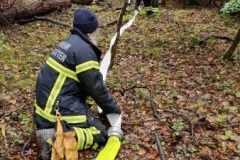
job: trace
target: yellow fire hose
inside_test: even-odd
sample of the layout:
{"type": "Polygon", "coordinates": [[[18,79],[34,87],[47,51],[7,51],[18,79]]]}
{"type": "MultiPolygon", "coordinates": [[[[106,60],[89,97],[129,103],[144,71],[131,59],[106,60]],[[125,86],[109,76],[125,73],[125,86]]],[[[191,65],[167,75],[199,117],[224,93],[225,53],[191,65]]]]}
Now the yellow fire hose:
{"type": "Polygon", "coordinates": [[[121,143],[118,137],[114,136],[111,136],[108,140],[104,148],[103,149],[98,155],[96,159],[97,160],[114,160],[115,158],[116,157],[121,145],[121,143]]]}

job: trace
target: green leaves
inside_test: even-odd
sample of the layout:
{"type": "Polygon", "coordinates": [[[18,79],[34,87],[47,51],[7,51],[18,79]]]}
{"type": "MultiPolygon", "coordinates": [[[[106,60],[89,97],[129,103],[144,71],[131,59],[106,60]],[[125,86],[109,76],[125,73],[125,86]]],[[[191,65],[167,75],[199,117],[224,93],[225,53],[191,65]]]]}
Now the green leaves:
{"type": "Polygon", "coordinates": [[[175,136],[179,136],[182,130],[183,130],[185,125],[184,122],[181,121],[177,121],[173,123],[172,127],[174,131],[173,133],[175,136]]]}
{"type": "MultiPolygon", "coordinates": [[[[194,8],[182,9],[182,5],[177,8],[160,8],[160,17],[146,17],[144,11],[140,13],[131,27],[127,29],[121,37],[118,45],[115,63],[110,71],[106,82],[112,95],[123,112],[123,122],[124,138],[117,159],[147,159],[152,160],[159,159],[159,154],[152,133],[153,129],[159,132],[167,159],[199,159],[213,157],[219,157],[219,159],[234,159],[235,152],[240,150],[239,139],[239,101],[240,95],[239,84],[240,66],[237,59],[233,61],[223,62],[218,59],[229,46],[229,41],[217,39],[208,39],[205,46],[198,46],[199,40],[210,35],[228,36],[232,39],[239,27],[239,22],[229,19],[222,19],[215,10],[194,8]],[[140,86],[144,83],[152,92],[152,98],[146,88],[130,88],[136,85],[140,86]],[[161,120],[154,118],[150,100],[161,120]],[[192,122],[192,129],[188,120],[192,122]],[[167,110],[172,112],[163,112],[167,110]]],[[[17,112],[17,119],[13,120],[16,114],[5,116],[5,120],[10,122],[11,128],[8,129],[7,137],[14,150],[21,151],[23,144],[23,138],[25,143],[29,138],[33,121],[32,117],[35,82],[37,74],[48,56],[57,43],[69,35],[69,29],[52,23],[39,21],[23,26],[15,25],[8,36],[0,35],[0,83],[0,108],[7,113],[18,106],[26,106],[17,112]]],[[[99,29],[102,36],[99,42],[99,47],[103,53],[108,49],[110,41],[116,30],[116,25],[110,23],[118,19],[119,11],[106,8],[101,5],[88,6],[95,11],[101,23],[99,29]]],[[[49,16],[64,22],[71,22],[74,7],[80,7],[73,5],[73,7],[65,12],[55,12],[49,16]]],[[[83,159],[90,159],[91,150],[80,152],[83,159]]],[[[33,149],[32,154],[36,156],[36,149],[31,142],[26,147],[26,152],[29,148],[33,149]]],[[[130,6],[126,16],[128,20],[133,14],[130,6]]],[[[0,146],[1,154],[7,152],[0,146]]],[[[235,51],[239,53],[239,48],[235,51]]]]}
{"type": "Polygon", "coordinates": [[[8,37],[2,34],[0,34],[0,53],[5,53],[5,55],[7,51],[8,53],[11,49],[10,45],[6,42],[7,39],[6,38],[8,37]]]}
{"type": "Polygon", "coordinates": [[[137,150],[139,149],[139,145],[137,144],[133,145],[132,144],[132,149],[136,151],[137,150]]]}
{"type": "Polygon", "coordinates": [[[224,135],[220,135],[220,138],[223,140],[230,140],[228,139],[233,140],[234,140],[234,136],[232,131],[231,130],[227,130],[227,132],[226,130],[224,135]]]}
{"type": "Polygon", "coordinates": [[[230,0],[229,2],[225,3],[224,7],[220,10],[221,12],[229,14],[237,13],[240,14],[240,1],[238,0],[230,0]]]}
{"type": "Polygon", "coordinates": [[[240,98],[240,91],[239,91],[235,93],[235,96],[238,98],[240,98]]]}

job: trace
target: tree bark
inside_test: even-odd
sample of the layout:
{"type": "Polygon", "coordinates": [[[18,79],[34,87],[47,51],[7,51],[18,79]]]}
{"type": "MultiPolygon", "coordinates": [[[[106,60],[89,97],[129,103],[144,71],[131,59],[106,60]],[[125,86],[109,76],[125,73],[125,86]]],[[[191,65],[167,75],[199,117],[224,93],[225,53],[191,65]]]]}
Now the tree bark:
{"type": "Polygon", "coordinates": [[[93,2],[93,0],[71,0],[72,3],[79,4],[83,4],[87,5],[93,2]]]}
{"type": "Polygon", "coordinates": [[[233,53],[237,47],[237,46],[240,41],[240,29],[239,29],[237,34],[231,46],[228,50],[224,55],[223,58],[224,60],[227,59],[229,60],[232,56],[233,53]]]}
{"type": "Polygon", "coordinates": [[[0,25],[4,25],[13,23],[17,20],[31,18],[37,15],[43,15],[48,13],[52,11],[57,9],[66,8],[71,6],[71,1],[69,0],[47,0],[45,1],[37,2],[29,5],[16,7],[12,7],[0,12],[0,25]]]}
{"type": "Polygon", "coordinates": [[[120,36],[120,31],[122,23],[123,17],[126,11],[127,3],[128,5],[127,0],[124,0],[123,6],[121,11],[119,19],[117,25],[117,32],[115,41],[111,49],[112,55],[112,56],[109,68],[112,68],[116,52],[117,46],[120,36]]]}

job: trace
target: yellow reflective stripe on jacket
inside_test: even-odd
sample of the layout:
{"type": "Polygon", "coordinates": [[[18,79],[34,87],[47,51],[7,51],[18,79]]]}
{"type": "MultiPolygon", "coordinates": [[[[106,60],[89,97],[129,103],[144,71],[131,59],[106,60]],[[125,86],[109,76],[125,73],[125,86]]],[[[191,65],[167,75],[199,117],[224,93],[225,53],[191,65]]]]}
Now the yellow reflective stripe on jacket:
{"type": "Polygon", "coordinates": [[[84,131],[84,132],[86,136],[86,140],[84,148],[85,149],[89,148],[93,143],[93,137],[91,131],[87,128],[82,130],[84,131]]]}
{"type": "Polygon", "coordinates": [[[55,101],[60,92],[65,81],[67,77],[64,75],[60,73],[51,91],[46,104],[45,111],[48,113],[50,113],[52,110],[54,106],[55,101]]]}
{"type": "Polygon", "coordinates": [[[94,127],[90,127],[90,130],[93,135],[96,134],[100,134],[100,130],[97,130],[97,128],[93,126],[94,127]]]}
{"type": "Polygon", "coordinates": [[[78,141],[77,144],[77,150],[83,150],[83,149],[85,142],[85,137],[82,129],[81,128],[73,127],[76,132],[78,141]]]}
{"type": "MultiPolygon", "coordinates": [[[[61,118],[70,124],[74,124],[87,122],[86,121],[86,115],[71,116],[70,114],[70,116],[66,116],[62,115],[61,118]]],[[[49,120],[51,122],[56,122],[56,116],[46,112],[40,108],[36,103],[35,105],[36,109],[35,111],[37,114],[45,119],[49,120]]]]}
{"type": "Polygon", "coordinates": [[[58,72],[74,80],[79,82],[79,81],[75,72],[65,67],[53,59],[54,58],[49,57],[47,61],[46,62],[48,65],[58,72]]]}
{"type": "Polygon", "coordinates": [[[99,69],[100,67],[99,68],[99,63],[96,61],[87,61],[87,62],[80,64],[76,66],[76,73],[78,74],[87,70],[95,68],[95,69],[99,69]]]}
{"type": "Polygon", "coordinates": [[[89,105],[94,105],[95,102],[94,101],[92,98],[93,97],[88,96],[86,99],[86,103],[89,105]]]}

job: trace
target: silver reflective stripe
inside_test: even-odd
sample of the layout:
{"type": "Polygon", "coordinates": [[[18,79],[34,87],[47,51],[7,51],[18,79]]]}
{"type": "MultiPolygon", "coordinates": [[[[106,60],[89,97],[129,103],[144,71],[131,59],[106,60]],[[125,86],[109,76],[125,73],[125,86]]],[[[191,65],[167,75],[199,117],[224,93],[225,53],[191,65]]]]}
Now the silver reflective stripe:
{"type": "Polygon", "coordinates": [[[64,75],[60,73],[52,89],[47,101],[46,105],[45,110],[47,113],[51,113],[52,110],[57,97],[59,94],[65,81],[67,77],[64,75]]]}
{"type": "Polygon", "coordinates": [[[83,129],[75,127],[73,127],[76,132],[78,141],[77,144],[77,150],[83,150],[83,149],[85,142],[85,137],[83,131],[83,129]]]}
{"type": "Polygon", "coordinates": [[[91,127],[89,128],[91,132],[93,135],[96,134],[100,134],[100,130],[97,130],[96,127],[92,126],[94,127],[91,127]]]}
{"type": "MultiPolygon", "coordinates": [[[[66,116],[62,115],[61,118],[67,122],[71,124],[83,123],[86,122],[86,115],[71,116],[70,114],[70,116],[66,116]]],[[[56,116],[46,112],[43,110],[38,106],[37,105],[36,103],[35,105],[36,109],[35,112],[42,117],[50,121],[51,122],[56,122],[56,116]]]]}
{"type": "Polygon", "coordinates": [[[99,69],[100,67],[98,62],[96,61],[87,61],[87,62],[80,64],[76,66],[76,73],[78,74],[87,70],[92,69],[99,69]]]}
{"type": "Polygon", "coordinates": [[[65,67],[50,57],[49,57],[47,61],[46,62],[48,65],[58,72],[74,80],[79,82],[78,78],[77,77],[76,72],[73,71],[65,67]]]}
{"type": "Polygon", "coordinates": [[[88,128],[84,129],[83,130],[86,136],[86,141],[84,149],[90,148],[90,147],[93,143],[93,138],[92,134],[88,128]]]}

